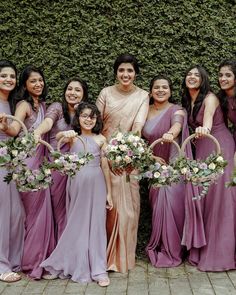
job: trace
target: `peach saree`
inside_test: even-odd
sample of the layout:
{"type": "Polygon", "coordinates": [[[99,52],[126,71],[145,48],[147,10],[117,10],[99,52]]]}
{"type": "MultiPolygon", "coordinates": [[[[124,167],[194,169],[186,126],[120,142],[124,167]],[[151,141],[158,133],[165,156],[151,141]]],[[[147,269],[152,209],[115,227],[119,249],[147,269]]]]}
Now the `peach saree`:
{"type": "MultiPolygon", "coordinates": [[[[108,270],[118,271],[124,273],[135,266],[135,253],[137,241],[137,235],[140,206],[139,186],[137,181],[131,178],[129,183],[126,182],[126,175],[116,176],[111,172],[112,196],[114,208],[108,212],[107,219],[107,226],[108,246],[107,250],[108,262],[108,270]]],[[[103,89],[100,94],[96,103],[101,113],[104,125],[103,134],[108,141],[112,134],[116,133],[118,130],[122,132],[139,130],[140,132],[146,120],[149,106],[148,93],[140,88],[135,86],[131,93],[121,92],[115,85],[103,89]]]]}

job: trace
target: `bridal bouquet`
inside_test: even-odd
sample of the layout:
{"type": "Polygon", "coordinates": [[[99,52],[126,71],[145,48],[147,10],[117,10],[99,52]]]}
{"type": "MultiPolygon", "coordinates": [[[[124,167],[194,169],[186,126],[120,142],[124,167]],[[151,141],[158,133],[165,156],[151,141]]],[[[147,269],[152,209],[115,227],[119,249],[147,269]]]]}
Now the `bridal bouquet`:
{"type": "Polygon", "coordinates": [[[119,132],[113,136],[112,136],[104,152],[104,156],[109,160],[113,169],[120,168],[124,170],[131,167],[134,169],[138,169],[140,172],[145,170],[145,169],[152,161],[152,155],[151,151],[148,151],[148,147],[145,141],[137,135],[131,132],[123,133],[119,132]]]}

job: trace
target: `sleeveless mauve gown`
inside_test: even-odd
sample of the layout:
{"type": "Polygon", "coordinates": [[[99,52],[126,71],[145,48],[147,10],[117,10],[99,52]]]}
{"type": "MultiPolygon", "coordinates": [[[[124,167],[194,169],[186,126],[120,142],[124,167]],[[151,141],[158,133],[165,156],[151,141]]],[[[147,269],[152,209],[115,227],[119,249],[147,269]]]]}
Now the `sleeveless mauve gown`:
{"type": "MultiPolygon", "coordinates": [[[[67,190],[67,223],[55,249],[49,258],[40,265],[52,274],[56,274],[61,278],[71,278],[73,281],[85,283],[93,280],[95,281],[107,277],[106,248],[107,241],[106,236],[105,222],[106,218],[106,186],[104,176],[100,166],[100,148],[91,136],[82,136],[87,145],[87,150],[93,154],[95,158],[86,165],[72,178],[68,177],[67,190]]],[[[75,152],[84,151],[81,143],[78,139],[71,148],[71,152],[75,152]]]]}
{"type": "MultiPolygon", "coordinates": [[[[5,182],[3,180],[7,173],[7,170],[2,167],[0,169],[0,190],[1,188],[0,197],[0,274],[12,271],[16,271],[16,272],[21,270],[21,261],[23,252],[24,234],[24,228],[25,214],[23,206],[21,201],[20,196],[16,188],[15,182],[12,181],[8,184],[5,182]]],[[[0,101],[0,112],[2,113],[11,114],[9,104],[8,102],[0,101]]],[[[0,141],[5,141],[8,137],[6,134],[0,131],[0,141]]]]}

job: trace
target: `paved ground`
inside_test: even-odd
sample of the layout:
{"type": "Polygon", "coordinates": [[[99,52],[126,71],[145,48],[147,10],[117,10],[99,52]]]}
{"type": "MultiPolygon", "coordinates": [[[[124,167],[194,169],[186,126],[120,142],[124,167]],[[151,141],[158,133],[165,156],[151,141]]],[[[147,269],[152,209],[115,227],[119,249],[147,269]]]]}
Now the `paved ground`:
{"type": "Polygon", "coordinates": [[[213,295],[229,295],[236,294],[236,271],[213,273],[206,273],[197,271],[194,267],[184,264],[176,268],[165,269],[167,268],[159,269],[153,268],[150,264],[142,260],[138,260],[136,268],[127,274],[111,273],[109,274],[111,281],[110,287],[102,288],[94,283],[83,285],[67,280],[61,280],[45,281],[47,280],[35,281],[29,280],[25,278],[18,282],[9,284],[0,281],[0,294],[3,295],[85,295],[168,295],[213,295]]]}

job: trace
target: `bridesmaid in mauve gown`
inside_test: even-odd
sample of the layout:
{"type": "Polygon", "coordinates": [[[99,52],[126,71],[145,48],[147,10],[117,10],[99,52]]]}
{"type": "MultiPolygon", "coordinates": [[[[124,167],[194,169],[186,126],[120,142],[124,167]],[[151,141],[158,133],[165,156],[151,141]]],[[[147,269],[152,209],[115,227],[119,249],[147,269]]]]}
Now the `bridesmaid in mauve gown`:
{"type": "Polygon", "coordinates": [[[108,206],[112,206],[110,194],[110,181],[108,164],[105,158],[101,158],[101,147],[105,142],[105,138],[100,133],[102,126],[102,122],[99,111],[96,106],[85,102],[81,102],[76,110],[72,125],[76,133],[73,130],[62,132],[61,135],[67,137],[71,147],[70,151],[76,153],[85,151],[80,140],[75,136],[80,133],[86,144],[87,151],[93,154],[94,158],[77,172],[74,178],[68,178],[67,189],[67,200],[68,204],[67,217],[67,223],[55,249],[49,258],[44,261],[41,265],[52,274],[51,279],[57,277],[64,278],[68,277],[77,282],[85,283],[95,281],[101,286],[105,286],[109,285],[109,279],[106,271],[107,267],[106,256],[106,244],[107,244],[105,223],[106,217],[106,198],[108,202],[108,206]]]}
{"type": "MultiPolygon", "coordinates": [[[[23,252],[24,230],[24,223],[25,215],[22,203],[14,182],[6,183],[3,180],[7,172],[2,166],[0,169],[0,185],[1,189],[0,198],[0,280],[7,282],[12,282],[20,280],[21,276],[15,272],[22,270],[21,269],[21,260],[23,252]]],[[[2,60],[0,63],[0,113],[10,114],[12,113],[11,104],[16,85],[16,77],[17,73],[15,65],[10,62],[2,60]]],[[[0,141],[3,141],[9,138],[3,131],[4,127],[0,122],[0,141]]]]}
{"type": "MultiPolygon", "coordinates": [[[[38,126],[34,132],[36,141],[44,134],[48,132],[48,141],[55,151],[57,148],[57,144],[56,135],[61,132],[71,129],[71,124],[75,111],[75,106],[82,100],[87,100],[88,96],[88,90],[86,82],[85,82],[78,77],[74,77],[69,80],[66,84],[64,90],[62,103],[56,102],[52,103],[48,108],[45,115],[45,118],[42,123],[38,126]]],[[[52,176],[53,182],[50,189],[55,230],[54,228],[56,244],[64,229],[66,222],[66,188],[67,176],[62,174],[57,171],[52,171],[52,176]]],[[[69,149],[69,145],[64,143],[61,147],[61,152],[67,152],[69,149]]],[[[48,157],[51,162],[52,159],[49,152],[48,157]]]]}
{"type": "MultiPolygon", "coordinates": [[[[109,142],[110,137],[119,130],[122,132],[132,131],[141,133],[144,124],[147,116],[149,102],[148,93],[133,84],[135,77],[139,72],[139,68],[136,58],[128,54],[118,56],[114,64],[114,73],[117,77],[118,83],[112,86],[104,88],[100,93],[96,103],[101,113],[104,125],[103,134],[109,142]]],[[[118,171],[114,171],[110,174],[112,186],[112,197],[114,206],[113,210],[108,212],[107,221],[108,247],[107,251],[108,259],[108,270],[116,271],[124,273],[135,267],[135,255],[137,240],[137,235],[140,207],[139,185],[135,179],[131,179],[129,183],[126,182],[126,176],[118,171]]]]}
{"type": "MultiPolygon", "coordinates": [[[[150,202],[152,209],[152,230],[150,240],[146,248],[147,253],[153,266],[158,267],[172,267],[177,266],[182,263],[183,250],[181,244],[183,231],[184,217],[184,208],[185,186],[183,182],[169,186],[165,186],[158,188],[151,188],[149,195],[150,202]]],[[[173,104],[171,95],[172,89],[172,83],[170,79],[164,76],[160,75],[155,77],[151,80],[150,87],[150,106],[147,120],[142,131],[144,138],[148,140],[149,144],[162,137],[164,144],[157,144],[154,148],[154,154],[162,158],[167,164],[172,159],[177,156],[177,151],[175,146],[170,144],[174,140],[180,144],[188,135],[187,118],[185,113],[180,106],[173,104]]]]}
{"type": "Polygon", "coordinates": [[[233,125],[234,131],[234,139],[236,144],[236,60],[224,60],[219,66],[219,84],[221,89],[220,90],[218,94],[219,99],[222,110],[223,111],[226,124],[228,123],[228,119],[233,125]]]}
{"type": "MultiPolygon", "coordinates": [[[[24,249],[22,261],[22,270],[28,273],[31,278],[40,279],[43,273],[43,268],[39,266],[44,259],[49,256],[55,246],[54,229],[50,193],[50,188],[33,192],[21,192],[20,194],[26,213],[24,249]]],[[[42,71],[32,65],[28,65],[22,72],[20,76],[19,85],[18,97],[20,100],[16,106],[15,116],[19,119],[24,122],[29,132],[33,132],[39,125],[43,121],[46,110],[45,102],[43,100],[45,99],[47,91],[44,77],[42,71]]],[[[27,159],[27,166],[32,169],[38,169],[45,155],[45,147],[42,145],[38,145],[35,156],[27,159]]],[[[22,135],[20,131],[20,124],[13,121],[5,132],[11,136],[22,135]]]]}
{"type": "MultiPolygon", "coordinates": [[[[201,213],[202,215],[205,234],[205,245],[198,247],[187,245],[190,251],[189,262],[197,267],[200,271],[222,271],[231,269],[235,269],[235,226],[236,221],[234,209],[235,195],[235,191],[231,188],[226,188],[225,183],[229,181],[233,166],[232,158],[234,154],[235,146],[233,138],[225,124],[222,112],[217,98],[210,90],[208,76],[204,68],[200,66],[194,66],[187,71],[183,84],[183,93],[182,102],[188,113],[188,120],[190,125],[194,129],[198,136],[195,142],[195,157],[198,159],[204,159],[215,150],[214,142],[203,136],[210,133],[219,141],[222,151],[223,157],[229,162],[223,175],[219,177],[216,183],[211,185],[207,194],[203,199],[192,201],[195,206],[200,203],[202,207],[201,213]]],[[[190,231],[185,223],[185,240],[195,240],[194,236],[198,234],[197,231],[190,231]]],[[[190,212],[187,218],[191,218],[191,212],[190,212]]]]}

